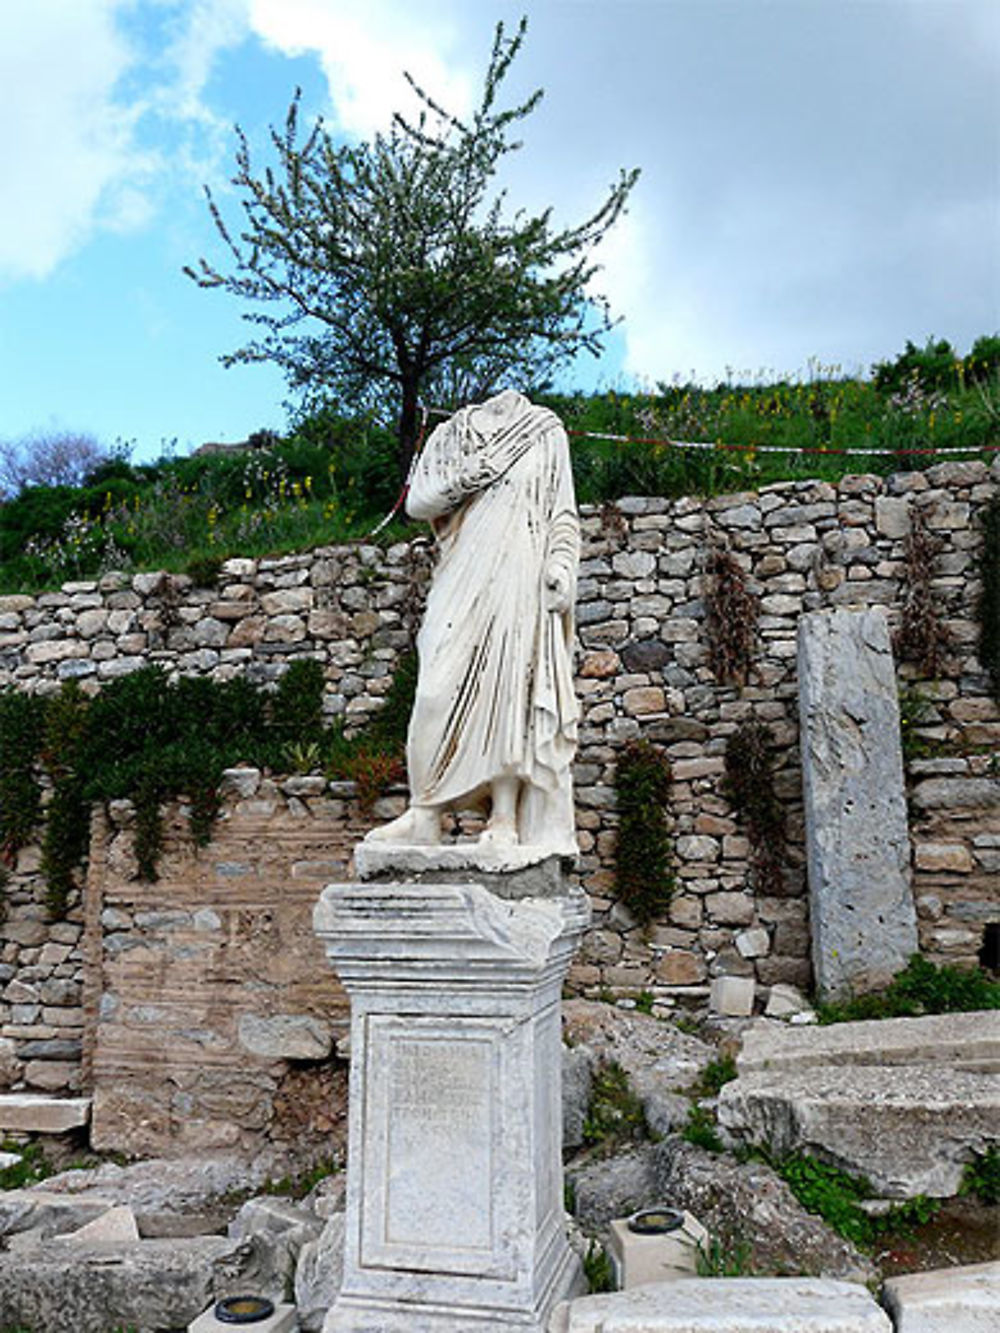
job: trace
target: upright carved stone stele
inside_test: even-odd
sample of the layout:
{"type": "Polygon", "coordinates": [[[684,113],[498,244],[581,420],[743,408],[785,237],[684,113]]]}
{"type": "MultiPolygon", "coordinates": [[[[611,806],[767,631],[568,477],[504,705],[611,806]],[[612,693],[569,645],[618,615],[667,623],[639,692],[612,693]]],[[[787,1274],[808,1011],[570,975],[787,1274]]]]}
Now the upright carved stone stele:
{"type": "Polygon", "coordinates": [[[881,988],[902,968],[918,947],[916,916],[910,881],[910,851],[901,746],[897,686],[885,613],[878,607],[815,612],[803,615],[799,623],[798,670],[813,966],[819,990],[832,998],[881,988]]]}

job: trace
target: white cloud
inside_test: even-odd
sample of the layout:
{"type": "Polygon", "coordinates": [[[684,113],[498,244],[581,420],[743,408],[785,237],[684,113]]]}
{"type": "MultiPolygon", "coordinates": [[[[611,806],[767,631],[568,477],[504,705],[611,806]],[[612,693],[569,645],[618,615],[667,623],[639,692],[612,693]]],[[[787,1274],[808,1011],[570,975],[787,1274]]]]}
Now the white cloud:
{"type": "Polygon", "coordinates": [[[248,0],[250,25],[261,40],[289,57],[314,52],[319,56],[330,90],[333,119],[344,132],[364,138],[388,128],[394,111],[413,114],[419,106],[402,74],[405,69],[450,112],[462,114],[471,109],[472,85],[467,74],[450,66],[447,57],[456,40],[451,25],[429,14],[427,8],[374,0],[248,0]]]}
{"type": "Polygon", "coordinates": [[[133,185],[145,172],[149,163],[133,147],[134,114],[114,102],[114,87],[130,66],[130,51],[115,28],[115,0],[92,0],[83,6],[75,0],[36,0],[30,5],[0,5],[0,121],[6,128],[0,159],[0,277],[43,278],[102,221],[119,229],[141,220],[144,211],[137,207],[133,185]]]}

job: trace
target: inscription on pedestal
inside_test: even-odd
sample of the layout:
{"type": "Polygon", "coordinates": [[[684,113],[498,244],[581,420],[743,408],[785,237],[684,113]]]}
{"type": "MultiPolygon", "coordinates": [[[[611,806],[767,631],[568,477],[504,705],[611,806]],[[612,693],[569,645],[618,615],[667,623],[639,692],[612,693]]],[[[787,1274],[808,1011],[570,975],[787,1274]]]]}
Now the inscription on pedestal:
{"type": "Polygon", "coordinates": [[[491,1044],[485,1040],[403,1036],[393,1041],[390,1077],[389,1173],[386,1242],[393,1245],[452,1246],[459,1243],[463,1249],[488,1249],[492,1244],[490,1211],[488,1204],[492,1170],[490,1084],[491,1044]],[[461,1218],[461,1237],[457,1235],[456,1220],[461,1218]]]}
{"type": "Polygon", "coordinates": [[[383,1145],[368,1160],[379,1164],[376,1178],[366,1177],[362,1205],[362,1263],[369,1265],[457,1273],[471,1271],[505,1274],[511,1263],[500,1238],[496,1211],[498,1142],[502,1133],[499,1083],[503,1027],[490,1019],[402,1019],[374,1015],[367,1020],[366,1066],[368,1083],[367,1125],[370,1145],[383,1145]]]}

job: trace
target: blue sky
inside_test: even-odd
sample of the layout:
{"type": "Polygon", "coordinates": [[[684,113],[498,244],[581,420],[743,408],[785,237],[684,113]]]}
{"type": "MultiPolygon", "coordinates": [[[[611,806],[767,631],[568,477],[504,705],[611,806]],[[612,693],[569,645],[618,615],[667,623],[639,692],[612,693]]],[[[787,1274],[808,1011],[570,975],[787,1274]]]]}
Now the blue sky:
{"type": "Polygon", "coordinates": [[[523,0],[136,0],[0,0],[0,417],[0,440],[65,428],[135,442],[135,457],[153,457],[172,441],[179,451],[285,423],[283,378],[268,366],[222,368],[218,355],[240,345],[246,331],[232,297],[200,290],[182,274],[182,265],[222,257],[204,203],[202,184],[210,183],[231,216],[238,201],[228,188],[236,121],[261,146],[269,123],[280,123],[295,85],[336,133],[370,135],[407,97],[400,71],[407,67],[450,107],[469,108],[497,20],[529,15],[528,42],[511,76],[511,97],[540,85],[547,90],[506,179],[512,201],[573,222],[594,208],[621,166],[644,169],[628,215],[598,254],[606,266],[599,284],[624,322],[601,365],[583,361],[567,380],[586,386],[628,375],[650,383],[677,375],[803,371],[811,358],[853,370],[931,335],[951,338],[961,350],[1000,325],[1000,10],[987,0],[523,0]]]}

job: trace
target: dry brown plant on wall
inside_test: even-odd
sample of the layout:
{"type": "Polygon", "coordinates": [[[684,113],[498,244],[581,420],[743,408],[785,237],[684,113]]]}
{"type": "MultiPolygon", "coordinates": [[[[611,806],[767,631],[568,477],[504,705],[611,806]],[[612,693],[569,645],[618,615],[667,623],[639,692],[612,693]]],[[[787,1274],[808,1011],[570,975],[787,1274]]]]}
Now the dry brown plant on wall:
{"type": "Polygon", "coordinates": [[[949,636],[941,617],[932,585],[935,571],[935,563],[942,544],[930,532],[921,509],[912,504],[909,509],[910,530],[904,541],[904,565],[902,583],[901,623],[895,637],[894,646],[897,658],[916,664],[925,678],[936,678],[940,673],[949,636]]]}
{"type": "Polygon", "coordinates": [[[759,614],[759,599],[748,587],[746,573],[732,552],[714,535],[710,540],[706,560],[706,590],[704,596],[710,667],[721,684],[745,685],[749,674],[755,647],[759,614]]]}

